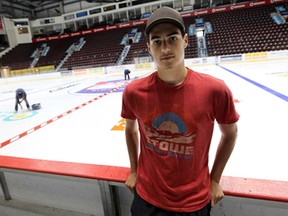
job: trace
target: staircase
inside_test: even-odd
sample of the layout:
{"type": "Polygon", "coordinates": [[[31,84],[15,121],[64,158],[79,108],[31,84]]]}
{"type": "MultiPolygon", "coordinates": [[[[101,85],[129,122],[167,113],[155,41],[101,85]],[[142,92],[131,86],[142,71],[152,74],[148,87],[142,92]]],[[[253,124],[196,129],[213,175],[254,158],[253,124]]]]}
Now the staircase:
{"type": "Polygon", "coordinates": [[[127,45],[123,48],[122,52],[119,57],[117,61],[116,65],[122,65],[131,47],[131,45],[127,45]]]}

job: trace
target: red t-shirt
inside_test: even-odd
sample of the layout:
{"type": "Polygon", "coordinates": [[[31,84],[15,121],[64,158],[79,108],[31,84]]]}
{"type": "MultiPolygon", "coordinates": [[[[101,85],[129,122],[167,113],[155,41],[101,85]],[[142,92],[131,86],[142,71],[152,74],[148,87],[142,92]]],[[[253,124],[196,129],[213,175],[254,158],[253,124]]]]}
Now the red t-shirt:
{"type": "Polygon", "coordinates": [[[210,200],[210,180],[208,164],[208,154],[215,120],[220,124],[228,124],[235,123],[239,117],[235,109],[231,92],[224,82],[211,76],[195,72],[188,68],[188,73],[184,82],[177,86],[172,86],[167,84],[160,80],[156,72],[142,79],[136,80],[126,87],[123,93],[122,111],[121,116],[127,119],[138,119],[140,135],[140,153],[137,171],[137,183],[136,190],[141,197],[148,202],[156,206],[167,210],[181,212],[194,212],[204,207],[210,200]]]}

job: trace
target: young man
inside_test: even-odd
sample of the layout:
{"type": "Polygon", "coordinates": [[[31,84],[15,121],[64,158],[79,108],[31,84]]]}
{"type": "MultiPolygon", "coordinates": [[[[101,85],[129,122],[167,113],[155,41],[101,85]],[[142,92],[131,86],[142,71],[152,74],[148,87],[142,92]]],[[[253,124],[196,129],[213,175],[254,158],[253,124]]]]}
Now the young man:
{"type": "Polygon", "coordinates": [[[188,44],[188,39],[183,20],[178,12],[168,7],[163,7],[154,12],[147,21],[146,32],[148,39],[147,46],[157,65],[157,71],[146,77],[135,81],[128,85],[123,93],[122,109],[121,116],[126,119],[125,133],[131,168],[131,172],[127,179],[125,184],[135,194],[131,210],[133,216],[161,216],[168,215],[187,216],[198,215],[205,216],[210,215],[210,210],[224,195],[219,182],[225,166],[233,150],[237,134],[237,122],[239,117],[235,109],[231,92],[223,81],[191,70],[184,65],[184,51],[188,44]],[[215,121],[219,124],[221,135],[217,152],[211,172],[208,167],[208,154],[215,121]],[[140,146],[140,156],[137,155],[140,146]],[[140,133],[140,139],[138,135],[138,129],[140,133]]]}
{"type": "Polygon", "coordinates": [[[30,110],[30,106],[27,99],[27,95],[25,91],[23,90],[25,89],[20,88],[16,90],[16,97],[15,108],[15,112],[18,112],[18,103],[20,106],[22,110],[22,106],[21,104],[23,100],[25,101],[27,109],[30,110]]]}

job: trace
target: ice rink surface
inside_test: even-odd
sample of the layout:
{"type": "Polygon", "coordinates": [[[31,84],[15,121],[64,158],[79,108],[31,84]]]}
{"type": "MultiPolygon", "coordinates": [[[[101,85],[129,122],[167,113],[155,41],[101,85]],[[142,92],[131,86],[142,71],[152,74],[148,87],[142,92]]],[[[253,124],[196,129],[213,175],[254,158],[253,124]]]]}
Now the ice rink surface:
{"type": "MultiPolygon", "coordinates": [[[[122,74],[115,74],[76,76],[66,76],[51,78],[34,79],[33,77],[20,81],[13,81],[2,78],[0,85],[0,155],[18,158],[57,161],[104,165],[122,167],[129,167],[129,160],[124,137],[124,122],[120,115],[122,90],[134,79],[147,75],[152,71],[132,72],[130,81],[125,81],[122,74]],[[22,111],[19,107],[19,113],[13,113],[15,104],[15,92],[17,88],[24,88],[28,94],[28,100],[30,104],[41,103],[41,110],[27,111],[24,102],[22,111]]],[[[240,119],[238,123],[239,133],[235,149],[227,165],[223,175],[227,176],[273,180],[288,181],[287,165],[288,139],[287,133],[288,125],[288,60],[284,61],[258,62],[253,63],[200,66],[190,66],[193,70],[211,75],[224,80],[233,92],[236,108],[240,115],[240,119]]],[[[216,124],[214,136],[212,140],[209,164],[212,165],[220,134],[216,124]]]]}

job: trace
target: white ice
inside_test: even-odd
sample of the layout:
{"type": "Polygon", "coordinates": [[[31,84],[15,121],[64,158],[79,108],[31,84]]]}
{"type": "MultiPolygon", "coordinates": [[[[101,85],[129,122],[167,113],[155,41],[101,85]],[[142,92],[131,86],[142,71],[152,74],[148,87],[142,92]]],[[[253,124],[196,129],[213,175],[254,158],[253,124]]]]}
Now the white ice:
{"type": "MultiPolygon", "coordinates": [[[[14,137],[93,99],[94,101],[63,117],[1,148],[0,155],[27,158],[96,164],[129,167],[129,160],[125,142],[124,131],[110,130],[120,122],[121,100],[122,92],[116,92],[105,95],[101,93],[85,94],[77,92],[85,88],[93,86],[97,90],[96,83],[101,83],[101,88],[113,88],[124,83],[123,75],[112,75],[71,76],[48,79],[26,80],[19,82],[1,81],[0,86],[0,144],[14,137]],[[27,90],[29,103],[41,103],[42,108],[33,116],[22,119],[21,112],[24,116],[28,116],[24,102],[23,110],[16,115],[20,115],[19,120],[3,121],[9,117],[14,116],[15,90],[20,87],[27,90]],[[104,97],[98,98],[99,94],[104,97]]],[[[224,175],[229,176],[288,181],[288,174],[285,169],[288,163],[287,151],[288,138],[287,134],[288,122],[288,102],[264,90],[258,86],[231,73],[216,65],[207,66],[191,66],[192,69],[223,79],[232,91],[235,99],[240,102],[235,103],[240,119],[238,123],[239,133],[235,149],[224,171],[224,175]]],[[[264,62],[241,64],[227,64],[222,66],[232,71],[284,95],[288,97],[288,61],[274,61],[272,62],[264,62]]],[[[216,125],[211,147],[209,165],[212,165],[220,134],[216,125]]],[[[132,78],[142,76],[150,71],[131,74],[132,78]]]]}

